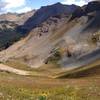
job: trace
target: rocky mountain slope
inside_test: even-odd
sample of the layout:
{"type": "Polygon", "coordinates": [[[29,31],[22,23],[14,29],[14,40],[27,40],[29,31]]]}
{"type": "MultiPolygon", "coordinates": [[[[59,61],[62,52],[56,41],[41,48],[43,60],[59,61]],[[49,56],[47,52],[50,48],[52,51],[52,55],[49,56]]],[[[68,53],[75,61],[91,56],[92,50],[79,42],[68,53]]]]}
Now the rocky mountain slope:
{"type": "Polygon", "coordinates": [[[46,6],[44,6],[39,9],[34,15],[35,16],[30,17],[24,24],[25,25],[20,26],[19,29],[21,29],[23,31],[24,29],[24,32],[29,32],[34,28],[40,25],[49,18],[52,17],[56,17],[63,14],[67,15],[67,16],[73,13],[75,10],[80,9],[82,9],[78,6],[74,5],[64,5],[60,3],[57,3],[52,5],[46,6]]]}
{"type": "Polygon", "coordinates": [[[45,63],[47,64],[48,63],[54,61],[64,67],[72,66],[70,67],[82,66],[100,58],[100,2],[94,1],[96,2],[91,2],[83,7],[82,8],[74,5],[67,6],[69,5],[63,5],[59,3],[53,5],[40,8],[39,10],[22,25],[17,28],[19,30],[26,33],[29,32],[27,37],[17,42],[4,51],[0,52],[0,60],[1,62],[10,61],[19,61],[29,65],[30,66],[34,68],[35,68],[39,67],[45,63]]]}
{"type": "Polygon", "coordinates": [[[20,14],[14,13],[9,13],[0,15],[0,21],[8,21],[15,22],[15,23],[20,25],[24,24],[24,22],[30,18],[32,16],[33,16],[36,11],[37,10],[32,10],[32,11],[25,13],[20,14]]]}
{"type": "Polygon", "coordinates": [[[33,16],[35,12],[35,10],[33,10],[33,11],[21,14],[11,13],[4,14],[0,15],[0,50],[6,49],[7,48],[12,44],[17,41],[22,37],[24,37],[23,33],[22,35],[21,32],[17,32],[17,28],[19,25],[23,25],[26,20],[30,18],[29,17],[33,16]]]}

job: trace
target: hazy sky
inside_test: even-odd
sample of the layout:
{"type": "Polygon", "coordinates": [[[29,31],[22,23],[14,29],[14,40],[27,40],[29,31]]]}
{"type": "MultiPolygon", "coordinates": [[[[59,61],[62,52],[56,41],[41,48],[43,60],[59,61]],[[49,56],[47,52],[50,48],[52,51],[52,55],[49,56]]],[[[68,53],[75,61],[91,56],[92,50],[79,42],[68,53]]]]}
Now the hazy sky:
{"type": "Polygon", "coordinates": [[[42,6],[53,4],[59,2],[63,3],[64,4],[74,4],[82,6],[83,5],[90,1],[93,1],[91,0],[0,0],[0,13],[13,12],[15,12],[20,13],[29,11],[33,9],[37,9],[41,7],[42,6]]]}

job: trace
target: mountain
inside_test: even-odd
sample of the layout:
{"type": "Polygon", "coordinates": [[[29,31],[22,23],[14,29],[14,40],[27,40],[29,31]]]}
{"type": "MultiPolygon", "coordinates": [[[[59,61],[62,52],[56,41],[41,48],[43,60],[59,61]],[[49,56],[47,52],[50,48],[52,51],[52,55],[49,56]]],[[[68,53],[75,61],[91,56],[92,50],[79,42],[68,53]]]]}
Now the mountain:
{"type": "Polygon", "coordinates": [[[27,36],[5,50],[3,50],[0,54],[0,60],[1,62],[12,61],[18,61],[22,63],[24,63],[31,67],[36,68],[37,68],[43,65],[43,64],[54,63],[58,64],[63,67],[79,67],[87,64],[98,59],[100,59],[100,8],[100,2],[98,1],[94,2],[91,2],[85,6],[81,7],[74,5],[63,5],[59,3],[52,5],[43,7],[36,11],[34,15],[29,18],[24,24],[17,27],[17,30],[20,32],[29,34],[27,36]]]}
{"type": "Polygon", "coordinates": [[[84,9],[86,13],[89,13],[95,11],[100,11],[100,2],[98,1],[91,1],[93,2],[89,2],[87,6],[84,6],[84,9]]]}
{"type": "Polygon", "coordinates": [[[71,20],[77,17],[79,17],[87,15],[89,13],[96,11],[100,11],[100,3],[97,1],[92,1],[94,2],[89,2],[88,5],[86,5],[82,7],[81,7],[74,5],[64,5],[60,3],[57,3],[53,5],[45,6],[42,7],[38,10],[37,10],[35,14],[28,19],[24,24],[25,25],[19,26],[18,27],[18,31],[20,31],[24,33],[28,33],[34,28],[41,25],[41,23],[42,23],[48,19],[49,18],[54,16],[58,16],[64,14],[62,15],[66,15],[68,16],[72,14],[72,16],[71,20]]]}
{"type": "Polygon", "coordinates": [[[0,21],[9,21],[14,22],[19,25],[25,24],[23,23],[28,20],[31,16],[33,16],[36,11],[37,10],[33,10],[31,11],[30,11],[26,13],[19,14],[15,13],[9,13],[0,15],[0,21]]]}
{"type": "Polygon", "coordinates": [[[19,14],[13,13],[9,13],[0,15],[0,50],[6,49],[7,48],[15,42],[19,40],[20,38],[24,37],[23,33],[22,35],[21,32],[17,32],[16,28],[20,25],[23,25],[26,20],[30,18],[30,17],[34,15],[35,11],[36,10],[32,10],[32,11],[25,13],[19,14]]]}
{"type": "Polygon", "coordinates": [[[34,15],[35,16],[30,17],[24,24],[25,25],[20,26],[19,29],[27,33],[28,32],[29,32],[34,28],[40,25],[49,18],[54,16],[58,16],[63,14],[68,15],[72,14],[76,9],[82,9],[78,6],[74,5],[64,5],[60,3],[56,3],[56,4],[48,6],[44,6],[42,7],[38,10],[36,12],[34,15]]]}

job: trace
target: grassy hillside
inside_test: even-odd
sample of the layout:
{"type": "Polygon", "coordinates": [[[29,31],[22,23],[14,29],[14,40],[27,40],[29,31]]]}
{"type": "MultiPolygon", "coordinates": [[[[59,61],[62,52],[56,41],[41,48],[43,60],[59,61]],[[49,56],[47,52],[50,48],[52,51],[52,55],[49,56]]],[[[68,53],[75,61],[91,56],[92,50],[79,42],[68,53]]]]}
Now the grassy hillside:
{"type": "Polygon", "coordinates": [[[39,100],[99,100],[100,98],[100,60],[99,60],[85,66],[68,71],[61,72],[60,66],[59,66],[52,64],[48,64],[44,65],[38,69],[34,70],[35,69],[26,69],[29,68],[25,65],[21,63],[17,62],[7,62],[6,64],[18,69],[29,70],[33,72],[37,72],[37,77],[36,75],[26,76],[22,76],[6,72],[0,72],[0,100],[39,100]],[[48,77],[44,77],[49,75],[51,74],[54,75],[53,78],[48,77]],[[60,72],[59,74],[55,74],[58,72],[60,72]],[[54,79],[55,78],[57,79],[54,79]]]}
{"type": "Polygon", "coordinates": [[[40,77],[33,76],[35,77],[29,76],[21,76],[9,73],[1,72],[0,73],[0,100],[34,100],[99,100],[100,98],[100,78],[97,76],[92,75],[92,77],[88,76],[90,77],[71,78],[61,79],[54,79],[43,77],[38,76],[40,77]]]}

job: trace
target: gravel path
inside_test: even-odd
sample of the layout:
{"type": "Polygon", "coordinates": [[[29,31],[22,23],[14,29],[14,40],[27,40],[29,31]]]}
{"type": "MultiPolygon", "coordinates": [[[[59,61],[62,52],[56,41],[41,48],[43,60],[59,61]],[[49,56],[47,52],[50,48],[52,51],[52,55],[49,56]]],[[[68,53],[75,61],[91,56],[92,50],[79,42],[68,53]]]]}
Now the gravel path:
{"type": "Polygon", "coordinates": [[[14,73],[20,75],[30,75],[30,72],[28,71],[21,70],[13,68],[3,64],[0,64],[0,70],[3,71],[14,73]]]}

